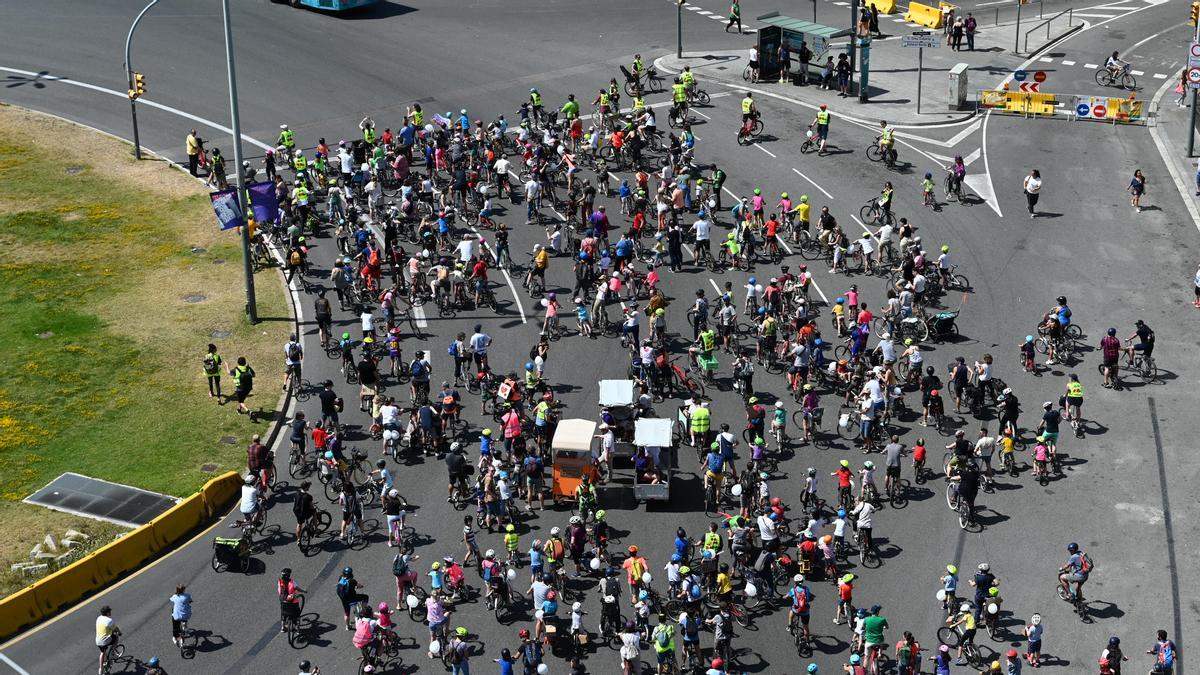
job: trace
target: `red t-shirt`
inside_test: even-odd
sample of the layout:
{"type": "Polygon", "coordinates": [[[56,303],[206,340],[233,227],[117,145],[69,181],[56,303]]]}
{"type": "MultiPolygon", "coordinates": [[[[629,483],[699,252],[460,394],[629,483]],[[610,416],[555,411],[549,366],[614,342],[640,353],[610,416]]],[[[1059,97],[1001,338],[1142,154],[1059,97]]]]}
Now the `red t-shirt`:
{"type": "Polygon", "coordinates": [[[845,467],[843,467],[836,471],[839,487],[849,487],[851,482],[851,473],[849,469],[845,467]]]}
{"type": "Polygon", "coordinates": [[[315,427],[312,432],[312,436],[315,448],[318,450],[325,450],[329,433],[322,428],[318,427],[315,427]]]}
{"type": "Polygon", "coordinates": [[[924,461],[926,454],[926,447],[923,445],[916,445],[913,449],[913,455],[914,461],[924,461]]]}
{"type": "Polygon", "coordinates": [[[843,583],[839,585],[839,598],[843,601],[849,602],[852,601],[853,589],[852,584],[843,583]]]}
{"type": "Polygon", "coordinates": [[[861,309],[857,316],[857,323],[862,324],[868,324],[872,321],[873,317],[869,310],[865,309],[861,309]]]}
{"type": "Polygon", "coordinates": [[[772,237],[776,236],[776,232],[779,224],[776,220],[772,219],[765,223],[766,237],[772,237]]]}

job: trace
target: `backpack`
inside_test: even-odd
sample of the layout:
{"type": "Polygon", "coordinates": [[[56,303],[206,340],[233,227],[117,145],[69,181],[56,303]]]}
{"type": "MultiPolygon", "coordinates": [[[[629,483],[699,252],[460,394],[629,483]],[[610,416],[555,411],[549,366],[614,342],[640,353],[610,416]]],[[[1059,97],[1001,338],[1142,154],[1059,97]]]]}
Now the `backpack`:
{"type": "Polygon", "coordinates": [[[392,569],[393,575],[399,577],[408,574],[409,569],[407,562],[403,560],[401,555],[397,554],[394,559],[392,565],[392,569]]]}
{"type": "Polygon", "coordinates": [[[541,663],[543,654],[541,643],[535,641],[531,641],[524,646],[524,659],[527,664],[532,665],[541,663]]]}
{"type": "Polygon", "coordinates": [[[335,591],[339,598],[347,598],[351,592],[351,583],[348,577],[343,576],[338,580],[335,591]]]}
{"type": "Polygon", "coordinates": [[[203,367],[206,374],[212,375],[218,373],[218,367],[215,355],[211,353],[205,355],[203,361],[203,367]]]}
{"type": "Polygon", "coordinates": [[[689,596],[694,600],[700,600],[702,596],[702,591],[699,583],[694,582],[690,584],[689,591],[689,596]]]}
{"type": "Polygon", "coordinates": [[[655,629],[654,633],[656,642],[659,647],[666,648],[670,643],[670,631],[665,625],[661,625],[655,629]]]}
{"type": "Polygon", "coordinates": [[[410,366],[411,374],[413,378],[423,377],[425,373],[425,366],[423,361],[419,360],[414,360],[410,366]]]}
{"type": "Polygon", "coordinates": [[[1084,574],[1090,574],[1095,568],[1094,562],[1089,553],[1082,553],[1081,559],[1080,572],[1084,574]]]}
{"type": "Polygon", "coordinates": [[[288,345],[288,358],[293,361],[298,361],[301,356],[301,350],[299,344],[293,342],[288,345]]]}
{"type": "Polygon", "coordinates": [[[301,264],[302,260],[301,256],[298,250],[293,250],[290,254],[289,259],[289,263],[294,266],[298,266],[301,264]]]}
{"type": "Polygon", "coordinates": [[[447,349],[448,356],[456,357],[459,355],[458,344],[456,340],[450,343],[447,349]]]}
{"type": "Polygon", "coordinates": [[[793,610],[798,613],[805,613],[809,611],[809,607],[810,605],[807,590],[801,587],[799,593],[793,598],[793,610]]]}

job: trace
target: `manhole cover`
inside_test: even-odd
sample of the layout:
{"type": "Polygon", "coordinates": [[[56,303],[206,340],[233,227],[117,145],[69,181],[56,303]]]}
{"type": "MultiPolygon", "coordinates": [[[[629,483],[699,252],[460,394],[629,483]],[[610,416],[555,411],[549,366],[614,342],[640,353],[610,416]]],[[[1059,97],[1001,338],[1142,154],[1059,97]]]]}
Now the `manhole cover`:
{"type": "Polygon", "coordinates": [[[84,171],[84,167],[75,166],[65,167],[65,172],[69,175],[76,175],[81,173],[84,171]]]}
{"type": "Polygon", "coordinates": [[[200,470],[205,473],[213,473],[219,468],[217,464],[209,463],[201,465],[200,470]]]}
{"type": "Polygon", "coordinates": [[[212,260],[212,264],[217,265],[224,264],[226,261],[222,259],[217,258],[212,260]]]}
{"type": "Polygon", "coordinates": [[[225,444],[234,445],[237,441],[236,437],[226,435],[220,438],[220,442],[225,444]]]}
{"type": "Polygon", "coordinates": [[[46,331],[37,334],[37,337],[41,339],[47,339],[53,337],[54,333],[51,331],[46,331]]]}
{"type": "Polygon", "coordinates": [[[218,339],[222,339],[227,338],[231,336],[231,331],[218,329],[210,332],[210,337],[218,339]]]}
{"type": "Polygon", "coordinates": [[[186,295],[182,298],[184,302],[191,304],[199,303],[205,300],[206,296],[202,294],[189,294],[191,295],[186,295]]]}
{"type": "Polygon", "coordinates": [[[716,69],[719,70],[726,70],[729,69],[725,66],[717,66],[716,69]]]}
{"type": "Polygon", "coordinates": [[[201,247],[193,247],[190,249],[192,253],[197,254],[201,254],[205,253],[208,249],[201,247]]]}

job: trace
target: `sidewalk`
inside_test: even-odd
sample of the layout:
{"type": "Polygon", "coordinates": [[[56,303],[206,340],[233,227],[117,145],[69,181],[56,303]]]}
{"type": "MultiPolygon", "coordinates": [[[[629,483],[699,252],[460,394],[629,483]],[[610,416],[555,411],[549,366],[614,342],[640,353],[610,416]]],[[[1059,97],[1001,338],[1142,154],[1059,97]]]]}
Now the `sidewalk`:
{"type": "MultiPolygon", "coordinates": [[[[737,89],[779,98],[813,109],[823,103],[837,109],[841,115],[876,125],[881,118],[900,126],[918,126],[962,121],[974,117],[973,95],[968,96],[971,108],[964,110],[948,111],[946,69],[926,68],[923,79],[921,114],[917,115],[915,94],[917,79],[915,50],[905,50],[912,51],[912,69],[871,70],[869,78],[870,101],[861,103],[855,93],[848,97],[840,97],[836,89],[824,90],[815,84],[820,74],[820,68],[809,67],[809,77],[814,84],[802,87],[794,82],[779,83],[775,77],[751,83],[741,79],[748,62],[748,48],[707,53],[685,52],[682,60],[670,54],[656,60],[655,65],[661,71],[673,75],[689,64],[701,84],[714,81],[737,89]]],[[[873,50],[871,57],[873,63],[888,63],[890,58],[873,50]]],[[[852,83],[851,92],[857,92],[857,76],[852,83]]]]}
{"type": "MultiPolygon", "coordinates": [[[[1190,107],[1180,107],[1175,104],[1174,81],[1169,81],[1160,86],[1153,99],[1158,108],[1158,117],[1150,128],[1150,132],[1165,165],[1192,219],[1194,226],[1200,229],[1200,210],[1197,183],[1197,177],[1200,173],[1196,158],[1188,156],[1186,146],[1186,130],[1190,121],[1190,107]]],[[[1200,139],[1195,147],[1200,152],[1200,139]]]]}

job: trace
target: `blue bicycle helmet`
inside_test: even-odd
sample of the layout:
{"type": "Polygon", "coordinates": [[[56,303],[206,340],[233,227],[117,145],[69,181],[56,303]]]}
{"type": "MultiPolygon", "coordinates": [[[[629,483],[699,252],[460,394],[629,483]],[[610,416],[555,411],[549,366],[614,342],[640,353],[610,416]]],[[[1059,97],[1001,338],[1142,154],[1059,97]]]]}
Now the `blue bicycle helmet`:
{"type": "Polygon", "coordinates": [[[526,362],[525,365],[525,369],[528,370],[533,370],[534,366],[535,365],[531,362],[526,362]]]}

